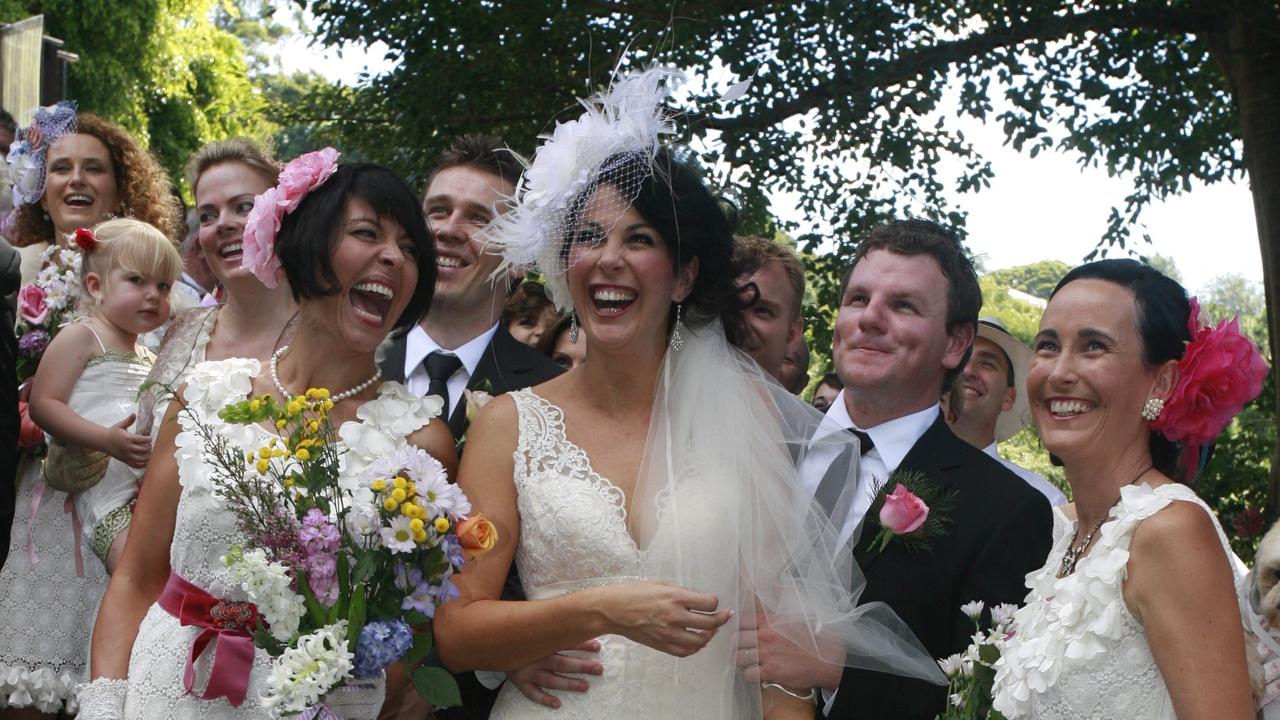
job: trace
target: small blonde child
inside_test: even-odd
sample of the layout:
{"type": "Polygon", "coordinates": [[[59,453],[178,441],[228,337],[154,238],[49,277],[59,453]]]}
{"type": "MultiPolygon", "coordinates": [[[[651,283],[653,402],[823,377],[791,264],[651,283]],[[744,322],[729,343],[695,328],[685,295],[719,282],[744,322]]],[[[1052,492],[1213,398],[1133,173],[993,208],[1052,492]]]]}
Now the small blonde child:
{"type": "Polygon", "coordinates": [[[83,538],[111,571],[123,550],[130,517],[130,506],[151,453],[150,437],[131,432],[138,392],[149,371],[152,357],[137,344],[138,336],[154,330],[170,318],[170,289],[181,273],[182,260],[173,243],[152,225],[132,219],[115,219],[101,223],[92,230],[76,230],[76,243],[82,251],[80,308],[83,316],[57,333],[42,360],[33,381],[30,403],[31,418],[52,437],[43,479],[52,487],[74,493],[77,518],[83,538]]]}

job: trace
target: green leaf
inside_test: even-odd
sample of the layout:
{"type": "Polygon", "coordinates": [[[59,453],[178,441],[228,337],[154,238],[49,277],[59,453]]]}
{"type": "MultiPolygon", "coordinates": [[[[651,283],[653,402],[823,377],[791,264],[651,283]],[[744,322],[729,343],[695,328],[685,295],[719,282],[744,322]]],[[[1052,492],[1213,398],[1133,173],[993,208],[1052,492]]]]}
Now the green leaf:
{"type": "Polygon", "coordinates": [[[370,552],[363,554],[357,561],[352,578],[352,583],[358,585],[363,583],[372,577],[377,567],[377,554],[370,552]]]}
{"type": "Polygon", "coordinates": [[[460,691],[454,678],[443,668],[426,666],[420,668],[412,674],[412,680],[414,687],[422,698],[435,707],[453,707],[461,704],[460,691]]]}
{"type": "Polygon", "coordinates": [[[420,632],[415,634],[413,643],[405,658],[406,661],[412,663],[420,663],[427,657],[433,646],[433,632],[429,631],[420,632]]]}
{"type": "Polygon", "coordinates": [[[310,587],[305,571],[297,570],[297,584],[303,595],[309,618],[314,627],[319,627],[325,625],[328,617],[328,611],[320,602],[310,587]]]}
{"type": "Polygon", "coordinates": [[[354,652],[359,635],[366,621],[365,586],[356,584],[353,591],[347,616],[348,622],[348,641],[350,649],[354,652]]]}

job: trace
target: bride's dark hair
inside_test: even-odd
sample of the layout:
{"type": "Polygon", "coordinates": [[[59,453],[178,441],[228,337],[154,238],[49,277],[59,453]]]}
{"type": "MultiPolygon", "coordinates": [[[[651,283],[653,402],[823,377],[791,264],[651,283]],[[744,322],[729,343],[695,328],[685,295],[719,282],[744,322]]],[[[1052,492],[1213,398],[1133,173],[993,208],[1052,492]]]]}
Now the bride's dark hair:
{"type": "MultiPolygon", "coordinates": [[[[631,204],[660,235],[670,253],[674,270],[678,271],[697,257],[698,269],[691,292],[683,303],[683,322],[693,328],[716,319],[722,319],[728,340],[736,346],[741,338],[743,305],[738,292],[732,260],[737,219],[734,208],[713,194],[703,181],[701,174],[692,163],[667,147],[660,147],[652,160],[644,153],[622,153],[611,157],[602,164],[603,170],[592,185],[574,201],[569,211],[571,228],[576,225],[595,189],[602,183],[613,185],[625,196],[633,190],[636,194],[631,204]],[[641,176],[637,191],[634,179],[641,176]]],[[[672,306],[668,324],[674,324],[677,310],[672,306]]],[[[565,238],[563,260],[567,259],[569,238],[565,238]]]]}

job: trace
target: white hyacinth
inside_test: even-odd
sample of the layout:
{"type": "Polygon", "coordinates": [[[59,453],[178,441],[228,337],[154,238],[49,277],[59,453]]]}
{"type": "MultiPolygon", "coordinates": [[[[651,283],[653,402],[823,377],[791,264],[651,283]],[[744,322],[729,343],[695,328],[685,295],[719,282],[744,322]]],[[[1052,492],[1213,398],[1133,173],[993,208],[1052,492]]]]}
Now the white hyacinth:
{"type": "Polygon", "coordinates": [[[299,713],[319,702],[324,694],[335,687],[350,675],[354,655],[347,649],[347,621],[325,626],[298,639],[296,647],[287,649],[273,661],[262,698],[264,706],[278,714],[299,713]]]}
{"type": "Polygon", "coordinates": [[[268,561],[264,550],[255,548],[245,551],[233,548],[221,560],[227,566],[230,580],[240,586],[268,623],[273,637],[283,643],[288,643],[297,631],[300,622],[306,611],[303,598],[291,589],[291,580],[285,565],[268,561]]]}

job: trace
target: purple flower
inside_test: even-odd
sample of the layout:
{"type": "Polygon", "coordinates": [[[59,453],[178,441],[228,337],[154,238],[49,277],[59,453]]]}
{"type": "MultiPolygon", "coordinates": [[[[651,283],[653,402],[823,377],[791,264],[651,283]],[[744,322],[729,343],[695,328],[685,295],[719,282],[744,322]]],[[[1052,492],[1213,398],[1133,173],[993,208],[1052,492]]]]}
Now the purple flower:
{"type": "Polygon", "coordinates": [[[357,678],[375,677],[388,666],[402,657],[411,648],[413,641],[412,630],[402,619],[387,621],[370,621],[362,628],[356,645],[353,669],[353,676],[357,678]]]}
{"type": "Polygon", "coordinates": [[[444,547],[452,569],[456,570],[460,570],[465,560],[465,555],[464,550],[458,537],[454,533],[450,533],[444,537],[444,547]]]}
{"type": "Polygon", "coordinates": [[[18,345],[19,353],[26,357],[37,357],[46,349],[50,341],[50,336],[48,332],[42,329],[33,329],[23,334],[18,341],[18,345]]]}
{"type": "Polygon", "coordinates": [[[339,592],[336,574],[336,555],[340,542],[340,534],[337,528],[321,510],[314,508],[306,513],[297,536],[302,548],[306,555],[305,566],[310,587],[322,603],[331,606],[337,601],[339,592]]]}
{"type": "Polygon", "coordinates": [[[306,555],[298,541],[298,524],[291,514],[281,511],[265,518],[263,529],[251,538],[252,545],[266,550],[269,558],[290,568],[294,571],[305,567],[306,555]]]}

